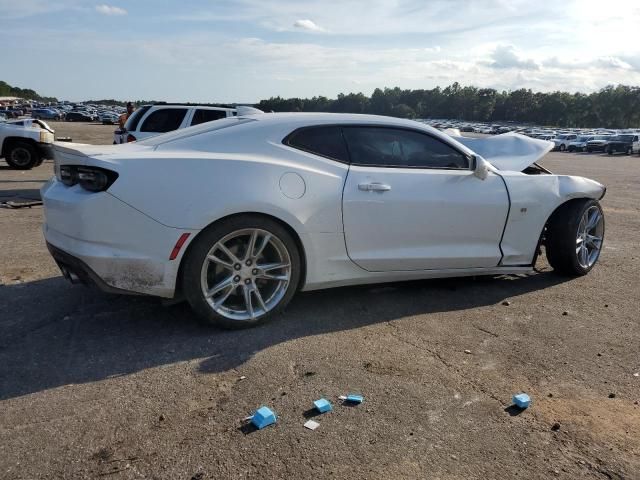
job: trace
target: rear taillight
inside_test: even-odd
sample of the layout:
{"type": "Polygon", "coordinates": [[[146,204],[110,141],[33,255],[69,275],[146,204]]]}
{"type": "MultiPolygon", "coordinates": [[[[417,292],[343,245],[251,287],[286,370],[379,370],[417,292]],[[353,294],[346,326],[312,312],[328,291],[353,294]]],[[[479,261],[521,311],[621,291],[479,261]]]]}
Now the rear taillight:
{"type": "Polygon", "coordinates": [[[137,140],[136,137],[131,134],[128,134],[126,140],[128,143],[131,142],[135,142],[137,140]]]}
{"type": "Polygon", "coordinates": [[[59,168],[59,180],[67,186],[71,186],[77,183],[76,173],[74,167],[69,165],[61,165],[59,168]]]}
{"type": "Polygon", "coordinates": [[[59,174],[59,179],[64,185],[71,186],[78,184],[86,190],[93,192],[98,192],[107,190],[115,181],[118,177],[117,173],[103,168],[97,167],[66,165],[61,165],[58,170],[59,174]]]}

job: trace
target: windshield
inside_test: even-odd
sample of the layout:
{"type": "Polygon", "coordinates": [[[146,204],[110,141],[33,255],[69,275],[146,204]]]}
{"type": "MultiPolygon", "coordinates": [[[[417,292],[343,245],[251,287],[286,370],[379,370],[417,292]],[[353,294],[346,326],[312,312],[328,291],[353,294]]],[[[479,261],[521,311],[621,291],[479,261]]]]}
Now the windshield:
{"type": "Polygon", "coordinates": [[[591,136],[580,136],[578,137],[577,137],[576,141],[581,142],[585,142],[589,140],[595,138],[591,136]]]}

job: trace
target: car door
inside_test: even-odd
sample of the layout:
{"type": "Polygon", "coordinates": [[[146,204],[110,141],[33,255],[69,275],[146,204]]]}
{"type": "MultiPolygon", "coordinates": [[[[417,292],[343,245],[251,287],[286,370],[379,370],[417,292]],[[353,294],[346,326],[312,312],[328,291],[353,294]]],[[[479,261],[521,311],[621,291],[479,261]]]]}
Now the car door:
{"type": "Polygon", "coordinates": [[[475,176],[473,170],[473,158],[443,141],[422,131],[382,127],[360,126],[343,128],[343,134],[348,146],[351,164],[343,191],[343,220],[345,239],[348,255],[357,264],[368,271],[397,271],[494,267],[499,264],[501,257],[500,242],[509,209],[509,200],[505,184],[499,175],[491,172],[484,181],[475,176]]]}

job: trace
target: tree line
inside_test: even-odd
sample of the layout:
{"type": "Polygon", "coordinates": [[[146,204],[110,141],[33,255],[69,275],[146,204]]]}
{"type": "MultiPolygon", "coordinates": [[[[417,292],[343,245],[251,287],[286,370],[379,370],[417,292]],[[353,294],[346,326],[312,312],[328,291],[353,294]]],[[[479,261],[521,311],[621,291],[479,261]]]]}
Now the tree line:
{"type": "Polygon", "coordinates": [[[398,88],[376,89],[370,97],[360,93],[339,94],[334,100],[320,95],[309,99],[273,97],[259,102],[256,107],[266,111],[308,111],[379,114],[405,118],[441,118],[487,122],[502,122],[509,121],[561,127],[588,127],[627,128],[640,127],[640,87],[622,85],[608,86],[590,94],[555,91],[547,93],[534,92],[530,89],[520,89],[500,92],[494,89],[463,86],[456,82],[444,88],[405,90],[398,88]]]}
{"type": "MultiPolygon", "coordinates": [[[[587,127],[632,128],[640,127],[640,87],[622,85],[608,86],[589,94],[556,91],[545,93],[523,88],[511,91],[498,91],[494,89],[463,86],[456,82],[444,88],[423,89],[377,88],[370,97],[360,93],[339,94],[334,100],[320,95],[309,98],[291,98],[273,97],[261,101],[255,106],[264,111],[288,111],[362,113],[385,115],[407,118],[442,118],[486,122],[513,122],[562,127],[587,127]]],[[[0,80],[0,96],[12,96],[44,102],[56,102],[56,97],[42,97],[31,89],[20,89],[0,80]]],[[[127,102],[110,99],[103,99],[92,103],[123,105],[127,102]]],[[[138,100],[134,104],[154,103],[138,100]]],[[[230,106],[212,103],[213,106],[230,106]]]]}
{"type": "Polygon", "coordinates": [[[33,100],[41,102],[54,102],[58,100],[54,97],[41,97],[38,93],[31,89],[23,89],[18,87],[14,87],[3,81],[0,81],[0,97],[16,97],[24,99],[33,100]]]}

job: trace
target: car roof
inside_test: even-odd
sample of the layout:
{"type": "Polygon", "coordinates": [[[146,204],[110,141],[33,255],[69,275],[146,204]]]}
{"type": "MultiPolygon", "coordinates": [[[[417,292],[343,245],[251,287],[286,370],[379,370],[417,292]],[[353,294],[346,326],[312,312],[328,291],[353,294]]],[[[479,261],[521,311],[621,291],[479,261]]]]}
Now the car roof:
{"type": "Polygon", "coordinates": [[[392,126],[408,128],[425,131],[445,142],[453,145],[468,154],[473,154],[472,150],[448,135],[424,123],[400,118],[375,115],[337,113],[285,112],[287,113],[264,113],[244,115],[217,120],[151,137],[138,143],[148,145],[158,145],[216,130],[221,130],[229,126],[240,124],[251,124],[255,127],[260,126],[268,130],[274,126],[283,136],[299,128],[326,125],[350,125],[392,126]]]}

